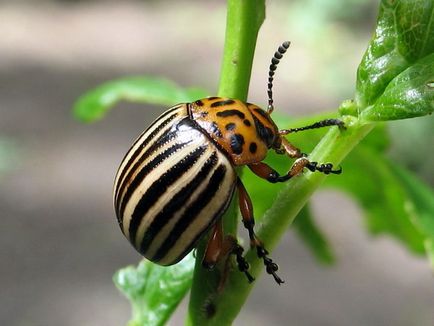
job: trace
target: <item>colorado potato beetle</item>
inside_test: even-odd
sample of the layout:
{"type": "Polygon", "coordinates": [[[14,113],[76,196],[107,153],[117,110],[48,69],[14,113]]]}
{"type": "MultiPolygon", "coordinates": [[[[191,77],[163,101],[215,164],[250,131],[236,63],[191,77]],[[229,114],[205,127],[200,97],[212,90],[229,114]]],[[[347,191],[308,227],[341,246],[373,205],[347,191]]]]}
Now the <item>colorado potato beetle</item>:
{"type": "Polygon", "coordinates": [[[272,275],[279,285],[284,281],[277,275],[278,265],[273,262],[263,244],[257,237],[254,231],[253,205],[247,192],[236,172],[234,167],[246,165],[258,176],[273,183],[286,181],[302,172],[304,168],[328,174],[340,174],[342,169],[334,170],[332,163],[320,164],[310,161],[307,156],[282,136],[298,131],[335,125],[342,127],[343,123],[336,119],[324,120],[302,128],[279,130],[271,117],[273,109],[273,96],[272,92],[274,73],[279,62],[291,43],[285,41],[274,54],[269,70],[268,87],[268,109],[264,110],[253,104],[230,98],[209,97],[190,103],[178,104],[164,112],[139,136],[125,156],[116,175],[114,189],[114,204],[118,222],[123,233],[139,253],[151,261],[161,265],[171,265],[177,263],[195,247],[200,239],[212,229],[203,260],[203,267],[212,268],[219,260],[235,255],[239,270],[244,273],[250,282],[254,280],[248,271],[249,266],[243,256],[243,249],[234,238],[223,234],[221,217],[226,211],[235,191],[238,191],[239,204],[243,222],[248,232],[251,246],[256,248],[257,256],[263,260],[267,273],[272,275]],[[283,176],[263,162],[269,149],[296,159],[289,171],[283,176]]]}

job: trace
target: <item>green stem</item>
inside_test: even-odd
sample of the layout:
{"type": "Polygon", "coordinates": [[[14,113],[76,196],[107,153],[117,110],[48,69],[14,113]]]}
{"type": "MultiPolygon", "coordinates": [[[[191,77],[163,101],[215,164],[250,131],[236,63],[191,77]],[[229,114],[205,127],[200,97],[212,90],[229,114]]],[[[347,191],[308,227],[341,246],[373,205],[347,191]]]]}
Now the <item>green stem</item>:
{"type": "Polygon", "coordinates": [[[227,17],[225,45],[218,94],[220,96],[235,98],[245,101],[247,98],[254,54],[258,32],[265,18],[265,0],[228,0],[227,17]]]}
{"type": "MultiPolygon", "coordinates": [[[[218,96],[234,98],[246,101],[249,87],[252,66],[258,31],[265,17],[265,0],[228,0],[227,19],[225,43],[218,96]]],[[[214,298],[218,297],[217,290],[220,278],[220,273],[218,269],[212,272],[202,269],[200,257],[196,262],[190,298],[189,310],[186,322],[187,325],[228,325],[232,323],[223,316],[214,319],[214,311],[220,311],[219,307],[214,304],[214,298]]],[[[236,204],[237,200],[233,200],[223,219],[226,234],[236,234],[238,209],[236,204]]],[[[200,242],[195,256],[203,257],[207,240],[200,242]]]]}

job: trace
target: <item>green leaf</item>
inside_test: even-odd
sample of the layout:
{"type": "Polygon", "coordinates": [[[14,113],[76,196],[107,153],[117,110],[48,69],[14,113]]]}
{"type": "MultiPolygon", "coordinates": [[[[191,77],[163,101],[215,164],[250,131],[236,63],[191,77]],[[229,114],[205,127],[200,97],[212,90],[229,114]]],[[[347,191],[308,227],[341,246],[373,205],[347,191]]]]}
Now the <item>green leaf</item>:
{"type": "Polygon", "coordinates": [[[144,77],[127,77],[105,83],[87,92],[78,99],[74,105],[73,109],[73,113],[76,118],[85,122],[92,122],[102,118],[113,105],[122,100],[139,103],[148,103],[172,106],[178,103],[190,102],[196,99],[205,97],[209,92],[198,88],[191,88],[185,89],[168,80],[159,78],[142,76],[144,77]]]}
{"type": "Polygon", "coordinates": [[[434,185],[434,176],[433,172],[434,160],[434,152],[430,150],[434,143],[434,114],[423,118],[397,121],[388,124],[388,129],[394,140],[388,152],[390,158],[395,160],[415,173],[426,183],[434,185]]]}
{"type": "Polygon", "coordinates": [[[433,53],[408,68],[392,80],[374,105],[362,112],[361,116],[363,120],[378,121],[391,120],[411,118],[431,114],[434,110],[434,53],[433,53]]]}
{"type": "Polygon", "coordinates": [[[361,108],[373,105],[377,99],[383,92],[392,79],[406,69],[413,63],[434,52],[434,2],[430,0],[382,0],[375,33],[358,68],[356,101],[361,108]]]}
{"type": "Polygon", "coordinates": [[[408,199],[404,204],[409,212],[413,222],[423,233],[433,241],[434,239],[434,194],[433,190],[423,183],[412,174],[406,170],[391,163],[391,170],[400,182],[408,195],[408,199]]]}
{"type": "Polygon", "coordinates": [[[366,222],[369,229],[373,234],[387,233],[402,241],[409,249],[417,253],[424,253],[424,243],[425,237],[417,227],[413,223],[410,217],[409,212],[404,204],[410,200],[405,188],[395,175],[391,169],[391,164],[384,155],[378,148],[372,147],[372,136],[381,137],[381,133],[377,130],[374,135],[369,135],[346,159],[344,163],[344,170],[342,178],[327,178],[325,185],[335,187],[349,193],[358,202],[359,202],[365,213],[366,222]]]}
{"type": "Polygon", "coordinates": [[[133,310],[132,320],[127,324],[130,326],[145,326],[164,325],[187,292],[191,286],[194,264],[195,260],[192,254],[188,254],[182,261],[175,265],[169,266],[160,266],[146,260],[142,260],[137,267],[129,266],[118,271],[113,278],[115,284],[126,296],[131,302],[133,310]]]}
{"type": "Polygon", "coordinates": [[[326,265],[329,265],[335,262],[335,257],[329,245],[327,240],[321,231],[317,226],[314,221],[308,203],[299,213],[294,221],[292,225],[293,228],[300,237],[309,248],[319,262],[326,265]]]}

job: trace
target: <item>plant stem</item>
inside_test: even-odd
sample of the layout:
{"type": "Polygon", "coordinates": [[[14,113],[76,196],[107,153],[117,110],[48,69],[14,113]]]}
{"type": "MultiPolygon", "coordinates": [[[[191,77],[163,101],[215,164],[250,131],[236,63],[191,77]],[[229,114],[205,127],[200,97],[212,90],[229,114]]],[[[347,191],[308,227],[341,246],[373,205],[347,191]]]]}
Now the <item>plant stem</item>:
{"type": "Polygon", "coordinates": [[[258,32],[265,18],[265,0],[228,0],[226,34],[220,81],[219,85],[218,96],[235,98],[245,101],[247,98],[250,80],[251,71],[258,32]]]}
{"type": "MultiPolygon", "coordinates": [[[[226,32],[225,42],[218,96],[235,98],[246,101],[249,87],[252,66],[258,31],[265,17],[265,0],[228,0],[226,32]]],[[[196,255],[197,257],[189,306],[189,311],[186,322],[187,325],[222,325],[231,324],[231,321],[224,318],[212,318],[213,312],[221,309],[214,305],[214,300],[218,295],[217,290],[220,278],[219,270],[207,271],[202,268],[201,263],[206,244],[206,238],[198,246],[196,255]]],[[[224,227],[227,234],[236,234],[238,209],[236,203],[237,201],[235,197],[224,217],[224,227]]]]}

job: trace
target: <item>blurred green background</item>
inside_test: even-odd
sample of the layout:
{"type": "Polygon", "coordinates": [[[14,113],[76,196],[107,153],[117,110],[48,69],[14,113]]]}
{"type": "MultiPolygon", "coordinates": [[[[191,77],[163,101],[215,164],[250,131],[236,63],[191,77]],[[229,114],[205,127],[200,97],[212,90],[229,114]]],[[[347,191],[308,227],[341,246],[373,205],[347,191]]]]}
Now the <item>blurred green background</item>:
{"type": "MultiPolygon", "coordinates": [[[[71,107],[77,97],[90,88],[120,76],[144,74],[166,77],[185,87],[200,86],[215,92],[217,86],[225,28],[225,3],[221,1],[0,1],[0,257],[0,325],[123,325],[130,317],[129,305],[110,281],[114,271],[123,266],[137,263],[140,258],[118,230],[111,202],[112,183],[117,166],[132,141],[164,108],[122,103],[103,120],[91,125],[84,125],[71,118],[71,107]]],[[[338,192],[321,192],[314,196],[313,209],[321,228],[325,230],[338,257],[337,265],[325,268],[318,265],[308,250],[293,233],[289,232],[273,255],[287,283],[279,288],[268,278],[260,279],[245,307],[236,321],[236,325],[287,325],[289,318],[297,325],[434,325],[434,296],[432,275],[426,260],[414,257],[390,237],[370,237],[362,227],[361,212],[353,202],[338,192]]],[[[249,102],[266,105],[266,83],[269,60],[277,45],[288,39],[293,43],[277,73],[274,92],[277,110],[296,116],[336,109],[342,100],[353,97],[356,69],[374,28],[378,2],[370,0],[296,0],[267,2],[267,18],[259,35],[251,82],[249,102]]],[[[432,145],[434,138],[432,117],[389,123],[393,140],[390,156],[414,170],[426,181],[434,185],[432,145]]],[[[170,325],[182,325],[185,308],[184,304],[171,320],[170,325]]]]}

